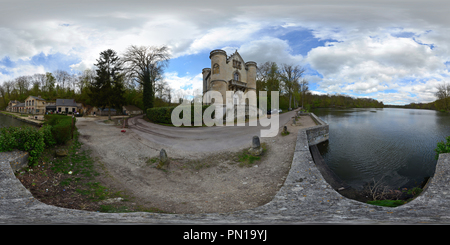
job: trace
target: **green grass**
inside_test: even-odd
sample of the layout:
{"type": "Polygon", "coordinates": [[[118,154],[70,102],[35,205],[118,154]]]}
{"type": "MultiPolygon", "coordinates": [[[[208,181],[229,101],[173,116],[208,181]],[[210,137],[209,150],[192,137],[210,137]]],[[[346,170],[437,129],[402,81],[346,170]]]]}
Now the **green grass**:
{"type": "Polygon", "coordinates": [[[68,154],[66,157],[58,158],[54,158],[54,160],[50,160],[54,152],[54,148],[48,150],[47,154],[42,159],[47,162],[51,162],[52,167],[51,168],[54,173],[61,173],[63,177],[60,183],[61,186],[76,185],[76,192],[86,196],[93,201],[100,201],[108,198],[123,197],[122,192],[114,192],[97,182],[95,182],[95,177],[101,175],[95,169],[94,165],[95,160],[89,156],[91,151],[87,150],[81,150],[81,144],[78,140],[78,134],[77,131],[74,135],[74,140],[70,141],[64,146],[58,146],[68,150],[68,154]]]}
{"type": "Polygon", "coordinates": [[[247,167],[252,166],[254,162],[261,160],[261,158],[267,151],[267,145],[266,143],[262,143],[261,146],[263,149],[263,151],[261,155],[259,156],[254,156],[248,153],[248,149],[245,149],[243,150],[237,155],[240,168],[241,167],[247,167]]]}
{"type": "Polygon", "coordinates": [[[396,207],[402,205],[406,203],[406,201],[400,200],[377,200],[373,201],[369,201],[366,203],[373,205],[388,207],[396,207]]]}

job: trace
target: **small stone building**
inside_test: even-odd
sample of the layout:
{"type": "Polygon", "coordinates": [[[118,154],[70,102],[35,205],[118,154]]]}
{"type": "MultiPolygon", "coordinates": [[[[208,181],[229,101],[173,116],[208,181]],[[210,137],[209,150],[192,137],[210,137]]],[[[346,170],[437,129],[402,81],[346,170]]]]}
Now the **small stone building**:
{"type": "Polygon", "coordinates": [[[59,113],[65,113],[67,114],[77,112],[78,107],[74,99],[56,99],[56,111],[59,113]]]}
{"type": "Polygon", "coordinates": [[[129,105],[121,107],[123,108],[123,113],[126,115],[136,115],[143,114],[143,110],[133,105],[129,105]]]}
{"type": "Polygon", "coordinates": [[[12,100],[10,101],[9,101],[8,105],[5,110],[11,112],[13,112],[13,106],[14,106],[20,103],[20,102],[16,100],[12,100]]]}
{"type": "Polygon", "coordinates": [[[25,113],[25,103],[23,102],[19,102],[19,103],[12,106],[11,111],[11,112],[24,113],[25,113]]]}
{"type": "Polygon", "coordinates": [[[36,97],[34,96],[28,96],[24,103],[25,103],[25,111],[26,113],[35,114],[45,114],[46,107],[46,103],[45,99],[41,98],[41,96],[36,97]]]}

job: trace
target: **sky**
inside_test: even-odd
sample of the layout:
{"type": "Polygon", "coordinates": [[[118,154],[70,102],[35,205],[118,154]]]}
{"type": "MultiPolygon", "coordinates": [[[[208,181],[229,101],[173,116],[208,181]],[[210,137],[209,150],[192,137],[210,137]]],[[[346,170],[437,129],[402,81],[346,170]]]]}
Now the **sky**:
{"type": "Polygon", "coordinates": [[[165,71],[165,80],[173,90],[191,94],[202,89],[202,69],[211,67],[209,53],[215,49],[224,49],[229,56],[237,50],[245,61],[255,61],[258,65],[268,61],[302,66],[306,70],[303,77],[308,81],[310,92],[317,94],[344,94],[354,97],[373,98],[386,104],[402,105],[412,103],[427,103],[436,100],[435,94],[437,84],[450,83],[450,2],[442,0],[401,0],[370,0],[358,1],[354,0],[238,1],[208,1],[88,0],[0,0],[0,84],[19,76],[50,72],[59,69],[74,73],[93,68],[102,50],[113,49],[121,56],[130,45],[145,46],[169,46],[171,59],[165,71]]]}

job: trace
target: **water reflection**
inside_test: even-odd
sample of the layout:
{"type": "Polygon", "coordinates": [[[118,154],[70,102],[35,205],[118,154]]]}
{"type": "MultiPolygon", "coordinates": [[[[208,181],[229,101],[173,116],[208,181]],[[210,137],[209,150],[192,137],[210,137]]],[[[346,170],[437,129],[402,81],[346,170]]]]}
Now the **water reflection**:
{"type": "Polygon", "coordinates": [[[31,124],[24,122],[21,121],[5,115],[0,113],[0,127],[18,126],[32,126],[31,124]]]}
{"type": "Polygon", "coordinates": [[[392,108],[371,109],[317,109],[312,111],[318,116],[329,123],[329,141],[318,146],[321,153],[326,163],[341,179],[354,188],[360,189],[365,182],[381,178],[395,188],[409,188],[419,185],[426,177],[433,176],[436,163],[435,150],[437,142],[444,141],[446,136],[450,136],[450,115],[442,112],[427,110],[392,108]]]}

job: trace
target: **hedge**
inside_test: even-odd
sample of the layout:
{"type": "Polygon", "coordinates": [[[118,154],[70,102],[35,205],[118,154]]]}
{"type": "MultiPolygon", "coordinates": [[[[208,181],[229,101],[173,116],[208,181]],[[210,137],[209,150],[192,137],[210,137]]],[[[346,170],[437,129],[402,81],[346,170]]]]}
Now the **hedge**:
{"type": "MultiPolygon", "coordinates": [[[[45,148],[48,148],[56,144],[65,144],[71,137],[72,117],[53,114],[51,115],[45,115],[46,123],[39,129],[30,126],[14,127],[13,126],[0,128],[0,152],[12,151],[12,150],[17,149],[21,151],[25,151],[29,153],[28,161],[30,166],[37,164],[37,161],[45,148]]],[[[74,125],[74,131],[77,129],[74,125]]],[[[74,122],[75,124],[75,117],[74,122]]]]}
{"type": "MultiPolygon", "coordinates": [[[[177,106],[174,106],[170,107],[161,107],[151,108],[147,109],[147,118],[151,121],[157,123],[172,124],[172,122],[171,118],[172,112],[177,106]]],[[[194,119],[195,115],[194,105],[185,105],[187,106],[191,106],[191,125],[195,124],[194,123],[194,119]]],[[[210,105],[203,105],[202,108],[202,113],[201,118],[203,119],[202,114],[203,116],[204,112],[209,106],[210,105]]],[[[183,118],[182,111],[180,117],[181,118],[183,118]]]]}
{"type": "Polygon", "coordinates": [[[41,154],[44,150],[45,146],[44,139],[44,135],[43,131],[37,129],[37,128],[29,126],[25,126],[21,127],[6,127],[0,128],[0,151],[11,151],[15,149],[28,152],[29,154],[28,160],[30,165],[35,164],[41,154]]]}
{"type": "MultiPolygon", "coordinates": [[[[56,144],[64,144],[69,140],[71,139],[72,125],[72,118],[71,116],[55,114],[49,114],[44,116],[44,117],[46,121],[44,124],[50,126],[52,135],[54,140],[56,144]]],[[[73,118],[74,129],[72,130],[75,131],[76,129],[75,123],[77,118],[73,118]]]]}

